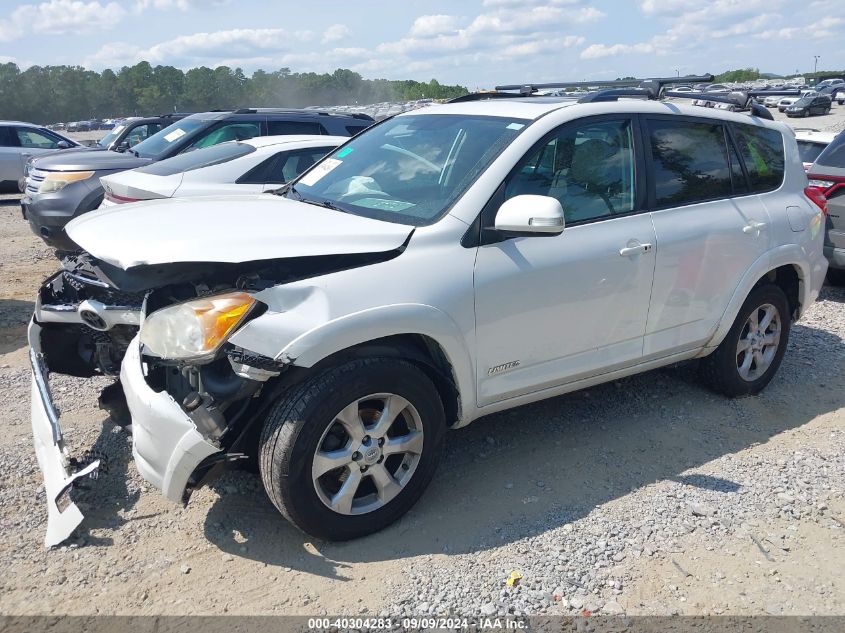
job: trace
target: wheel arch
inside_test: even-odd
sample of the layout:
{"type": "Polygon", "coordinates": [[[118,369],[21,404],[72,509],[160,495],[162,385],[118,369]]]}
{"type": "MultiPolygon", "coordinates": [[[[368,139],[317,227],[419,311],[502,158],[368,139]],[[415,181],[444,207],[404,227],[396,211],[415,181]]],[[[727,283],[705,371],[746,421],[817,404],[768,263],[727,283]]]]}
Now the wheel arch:
{"type": "Polygon", "coordinates": [[[416,304],[403,304],[366,310],[323,323],[299,335],[282,349],[276,357],[297,367],[315,369],[348,357],[380,356],[403,358],[417,365],[431,378],[441,395],[448,420],[456,426],[461,426],[469,421],[468,414],[475,401],[475,375],[465,336],[453,319],[442,311],[431,306],[416,304]]]}
{"type": "Polygon", "coordinates": [[[750,267],[738,285],[714,333],[706,345],[702,355],[707,355],[720,344],[729,331],[748,295],[757,287],[766,283],[773,283],[783,289],[787,297],[793,322],[799,318],[807,306],[813,301],[812,292],[811,271],[809,265],[803,262],[802,249],[797,245],[786,245],[768,252],[762,256],[750,267]]]}

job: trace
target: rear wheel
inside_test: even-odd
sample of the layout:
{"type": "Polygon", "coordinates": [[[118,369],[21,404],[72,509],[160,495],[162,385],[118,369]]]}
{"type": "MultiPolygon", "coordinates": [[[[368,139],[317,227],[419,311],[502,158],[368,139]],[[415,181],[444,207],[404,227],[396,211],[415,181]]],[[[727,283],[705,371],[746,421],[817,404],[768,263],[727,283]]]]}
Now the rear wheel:
{"type": "Polygon", "coordinates": [[[723,341],[713,353],[702,360],[700,368],[703,379],[716,391],[732,397],[758,393],[771,381],[780,364],[788,342],[791,320],[787,298],[781,288],[772,284],[766,284],[752,290],[739,312],[733,325],[723,341]]]}
{"type": "Polygon", "coordinates": [[[391,359],[350,360],[298,385],[281,398],[266,420],[260,443],[260,469],[265,488],[271,500],[284,516],[306,533],[327,540],[347,540],[376,532],[398,519],[417,501],[432,478],[437,464],[445,430],[445,416],[438,392],[426,374],[408,362],[391,359]]]}

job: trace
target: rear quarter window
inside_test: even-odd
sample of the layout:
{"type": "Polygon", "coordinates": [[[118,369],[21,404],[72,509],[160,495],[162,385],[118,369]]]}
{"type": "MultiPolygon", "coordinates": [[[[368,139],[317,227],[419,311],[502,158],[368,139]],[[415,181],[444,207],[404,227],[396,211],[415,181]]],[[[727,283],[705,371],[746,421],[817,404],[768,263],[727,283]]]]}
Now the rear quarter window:
{"type": "Polygon", "coordinates": [[[742,124],[732,124],[738,148],[746,167],[753,192],[760,193],[775,190],[783,183],[785,165],[783,137],[779,131],[768,128],[742,124]]]}

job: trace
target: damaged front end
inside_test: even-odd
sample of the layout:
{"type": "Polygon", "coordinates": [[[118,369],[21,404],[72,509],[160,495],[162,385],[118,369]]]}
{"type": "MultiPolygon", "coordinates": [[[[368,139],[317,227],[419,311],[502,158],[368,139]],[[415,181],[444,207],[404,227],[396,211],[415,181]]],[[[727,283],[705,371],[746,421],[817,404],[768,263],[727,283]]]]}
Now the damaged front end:
{"type": "MultiPolygon", "coordinates": [[[[83,516],[69,498],[69,489],[102,468],[103,462],[89,455],[74,460],[62,439],[59,417],[49,392],[49,372],[81,377],[104,375],[120,378],[101,395],[100,403],[119,425],[131,425],[133,458],[140,473],[174,503],[186,503],[192,492],[227,469],[242,466],[254,460],[260,427],[257,423],[289,380],[277,380],[282,374],[297,373],[288,361],[267,357],[231,344],[228,336],[247,322],[261,317],[269,306],[254,298],[263,291],[287,283],[388,260],[401,254],[408,241],[389,251],[275,259],[237,263],[189,262],[135,266],[127,270],[86,254],[64,260],[63,270],[47,280],[40,290],[29,332],[33,371],[32,420],[36,448],[47,491],[48,515],[47,546],[55,545],[68,538],[83,516]],[[161,316],[199,304],[192,314],[201,320],[210,314],[203,306],[233,295],[249,298],[249,308],[232,320],[225,311],[223,320],[228,328],[209,349],[181,357],[170,348],[155,349],[138,334],[141,323],[148,337],[162,321],[170,334],[183,332],[182,325],[161,316]]],[[[208,331],[193,338],[205,345],[208,331]]]]}

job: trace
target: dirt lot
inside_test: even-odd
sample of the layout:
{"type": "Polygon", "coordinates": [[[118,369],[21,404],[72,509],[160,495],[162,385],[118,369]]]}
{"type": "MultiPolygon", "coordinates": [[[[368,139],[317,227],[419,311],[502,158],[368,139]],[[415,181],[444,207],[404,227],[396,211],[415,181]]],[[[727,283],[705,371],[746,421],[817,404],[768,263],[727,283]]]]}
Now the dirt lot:
{"type": "MultiPolygon", "coordinates": [[[[24,329],[39,282],[58,265],[22,219],[14,196],[2,196],[0,210],[0,390],[5,408],[0,427],[0,597],[4,614],[182,614],[535,613],[626,612],[632,614],[845,614],[845,290],[831,287],[793,330],[783,367],[760,397],[728,401],[698,385],[694,363],[665,369],[492,416],[451,435],[441,469],[421,502],[398,523],[378,535],[346,544],[312,543],[277,515],[253,474],[235,473],[196,493],[186,509],[169,504],[139,477],[131,460],[130,439],[96,408],[97,389],[105,383],[53,377],[69,444],[80,451],[95,446],[111,455],[111,471],[78,499],[87,521],[67,545],[50,551],[43,549],[44,497],[29,429],[29,375],[24,329]],[[524,576],[514,589],[504,583],[512,570],[524,576]]],[[[845,108],[834,108],[834,114],[809,120],[813,127],[845,127],[845,108]]]]}

